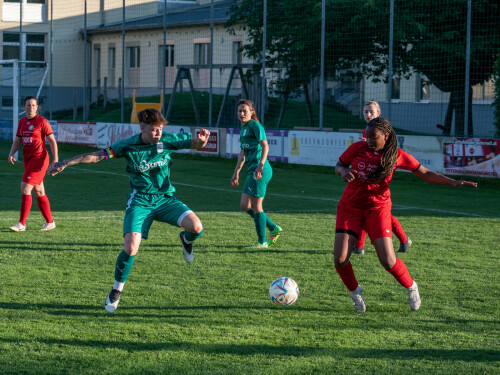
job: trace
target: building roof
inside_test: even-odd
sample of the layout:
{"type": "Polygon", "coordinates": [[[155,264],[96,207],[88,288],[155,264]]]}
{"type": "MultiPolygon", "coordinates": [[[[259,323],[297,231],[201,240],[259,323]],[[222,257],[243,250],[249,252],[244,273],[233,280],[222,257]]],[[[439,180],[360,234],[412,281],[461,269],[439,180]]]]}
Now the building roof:
{"type": "MultiPolygon", "coordinates": [[[[166,19],[166,27],[169,28],[183,26],[188,26],[209,25],[211,21],[211,4],[197,5],[186,8],[171,10],[167,8],[166,19]]],[[[163,29],[163,13],[157,15],[129,20],[125,21],[125,31],[134,31],[156,29],[163,29]]],[[[224,24],[228,19],[228,12],[233,0],[214,1],[214,24],[224,24]]],[[[105,25],[87,28],[87,34],[95,34],[117,32],[122,32],[122,22],[115,22],[105,25]]]]}

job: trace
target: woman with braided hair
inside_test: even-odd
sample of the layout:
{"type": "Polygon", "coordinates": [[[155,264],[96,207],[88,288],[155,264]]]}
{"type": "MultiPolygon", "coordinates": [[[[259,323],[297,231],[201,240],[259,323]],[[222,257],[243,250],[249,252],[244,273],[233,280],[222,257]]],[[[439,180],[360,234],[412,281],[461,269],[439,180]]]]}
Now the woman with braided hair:
{"type": "Polygon", "coordinates": [[[395,169],[399,168],[411,171],[421,178],[432,183],[455,186],[466,186],[477,187],[477,183],[452,179],[424,167],[410,154],[397,147],[397,137],[389,121],[379,116],[368,123],[366,129],[366,141],[355,142],[341,155],[335,168],[336,174],[341,176],[347,185],[338,205],[334,249],[334,265],[341,279],[351,293],[351,298],[357,311],[366,311],[366,306],[361,293],[361,287],[355,277],[352,266],[349,260],[352,250],[362,228],[366,230],[375,248],[379,260],[382,265],[408,292],[410,308],[417,311],[421,302],[417,285],[410,275],[403,261],[396,257],[393,249],[391,223],[391,202],[389,184],[395,169]]]}

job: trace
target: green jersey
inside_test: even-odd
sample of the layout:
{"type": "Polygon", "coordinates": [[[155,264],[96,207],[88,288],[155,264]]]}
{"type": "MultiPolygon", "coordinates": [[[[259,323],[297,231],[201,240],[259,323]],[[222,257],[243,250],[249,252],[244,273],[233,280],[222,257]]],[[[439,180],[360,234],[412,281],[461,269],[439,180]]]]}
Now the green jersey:
{"type": "MultiPolygon", "coordinates": [[[[240,132],[240,147],[244,152],[245,158],[245,162],[247,165],[248,171],[252,171],[255,170],[260,162],[262,153],[262,148],[260,142],[263,140],[267,140],[264,128],[260,123],[252,119],[242,126],[240,132]]],[[[266,160],[266,165],[269,162],[266,160]]]]}
{"type": "Polygon", "coordinates": [[[109,158],[114,157],[125,157],[127,162],[126,169],[130,176],[130,189],[138,192],[148,194],[159,194],[173,196],[175,192],[175,188],[171,185],[170,176],[170,171],[172,163],[171,153],[175,150],[186,149],[191,147],[192,134],[188,133],[184,133],[174,134],[163,132],[158,144],[145,144],[141,139],[141,133],[116,142],[105,150],[109,158]]]}

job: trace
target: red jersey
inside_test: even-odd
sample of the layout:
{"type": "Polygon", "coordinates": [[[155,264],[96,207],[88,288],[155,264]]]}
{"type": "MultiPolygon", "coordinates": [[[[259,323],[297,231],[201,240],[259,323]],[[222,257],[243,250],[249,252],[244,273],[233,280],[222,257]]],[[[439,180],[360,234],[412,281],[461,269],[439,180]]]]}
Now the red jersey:
{"type": "Polygon", "coordinates": [[[367,141],[361,141],[353,144],[340,156],[339,160],[345,167],[349,166],[358,173],[358,177],[352,181],[348,183],[341,198],[341,202],[363,208],[376,208],[391,205],[389,184],[395,169],[398,168],[408,170],[413,172],[419,168],[420,164],[415,158],[405,151],[398,148],[398,154],[394,169],[382,182],[373,183],[367,181],[367,176],[379,166],[383,153],[376,152],[368,146],[367,141]]]}
{"type": "Polygon", "coordinates": [[[23,144],[23,156],[25,159],[29,159],[47,154],[47,151],[45,143],[46,136],[53,134],[53,131],[49,121],[40,115],[38,115],[29,120],[25,117],[20,120],[19,123],[16,135],[22,138],[23,144]]]}

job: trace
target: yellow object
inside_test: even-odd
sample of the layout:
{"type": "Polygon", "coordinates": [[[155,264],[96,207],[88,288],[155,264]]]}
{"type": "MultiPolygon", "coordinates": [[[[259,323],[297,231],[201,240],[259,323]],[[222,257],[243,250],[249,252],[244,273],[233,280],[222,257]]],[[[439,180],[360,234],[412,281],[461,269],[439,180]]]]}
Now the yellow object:
{"type": "Polygon", "coordinates": [[[134,89],[133,94],[132,112],[131,115],[131,123],[139,123],[139,121],[136,114],[143,110],[148,109],[155,109],[161,112],[162,111],[163,103],[163,95],[161,91],[160,94],[160,103],[136,103],[135,98],[135,91],[134,89]]]}

